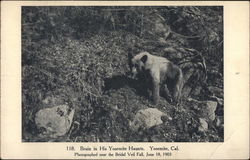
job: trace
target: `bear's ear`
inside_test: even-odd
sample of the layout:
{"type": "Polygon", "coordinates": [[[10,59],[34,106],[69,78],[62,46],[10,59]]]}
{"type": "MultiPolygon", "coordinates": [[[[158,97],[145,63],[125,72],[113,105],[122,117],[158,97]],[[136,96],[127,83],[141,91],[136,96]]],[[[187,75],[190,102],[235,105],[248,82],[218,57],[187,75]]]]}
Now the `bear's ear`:
{"type": "Polygon", "coordinates": [[[147,61],[148,57],[147,55],[144,55],[141,59],[142,62],[145,63],[147,61]]]}

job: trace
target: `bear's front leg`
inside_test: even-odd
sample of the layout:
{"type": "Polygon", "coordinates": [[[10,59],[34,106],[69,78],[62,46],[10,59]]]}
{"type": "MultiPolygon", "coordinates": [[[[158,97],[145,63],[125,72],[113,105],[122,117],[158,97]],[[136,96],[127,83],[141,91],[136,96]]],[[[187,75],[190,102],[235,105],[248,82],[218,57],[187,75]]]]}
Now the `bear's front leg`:
{"type": "Polygon", "coordinates": [[[160,90],[160,85],[158,81],[154,80],[153,81],[153,100],[154,104],[158,104],[159,99],[160,95],[160,92],[159,94],[160,90]]]}

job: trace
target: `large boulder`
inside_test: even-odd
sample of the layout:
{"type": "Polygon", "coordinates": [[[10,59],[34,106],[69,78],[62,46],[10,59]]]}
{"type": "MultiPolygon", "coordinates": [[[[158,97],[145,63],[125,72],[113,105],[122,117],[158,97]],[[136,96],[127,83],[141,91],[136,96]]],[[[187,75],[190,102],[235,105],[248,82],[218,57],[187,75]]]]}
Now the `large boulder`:
{"type": "Polygon", "coordinates": [[[65,135],[69,130],[71,125],[75,110],[74,109],[70,109],[69,106],[65,105],[61,105],[57,106],[54,106],[56,107],[42,109],[37,112],[35,118],[35,122],[37,126],[37,128],[41,130],[43,129],[44,130],[40,135],[40,136],[51,137],[56,137],[65,135]]]}
{"type": "Polygon", "coordinates": [[[161,118],[163,116],[168,116],[163,112],[162,112],[155,108],[149,108],[145,109],[142,109],[137,112],[132,122],[130,122],[130,126],[133,131],[138,131],[138,129],[148,129],[154,126],[156,126],[162,124],[163,122],[161,118]]]}

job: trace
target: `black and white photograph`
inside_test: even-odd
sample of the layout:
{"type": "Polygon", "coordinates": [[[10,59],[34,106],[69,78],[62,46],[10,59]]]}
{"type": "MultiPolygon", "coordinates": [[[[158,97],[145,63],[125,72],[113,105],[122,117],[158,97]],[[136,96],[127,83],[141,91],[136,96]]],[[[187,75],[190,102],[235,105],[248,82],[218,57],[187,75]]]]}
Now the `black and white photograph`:
{"type": "Polygon", "coordinates": [[[224,20],[223,6],[200,6],[190,5],[188,6],[22,6],[21,11],[21,116],[22,142],[224,142],[224,20]]]}

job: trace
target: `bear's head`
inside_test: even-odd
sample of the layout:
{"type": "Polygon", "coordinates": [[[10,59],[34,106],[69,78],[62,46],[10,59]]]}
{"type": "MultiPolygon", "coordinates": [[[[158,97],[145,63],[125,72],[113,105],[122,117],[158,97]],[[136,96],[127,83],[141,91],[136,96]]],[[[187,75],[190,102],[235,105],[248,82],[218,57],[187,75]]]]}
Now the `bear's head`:
{"type": "Polygon", "coordinates": [[[146,71],[145,70],[145,66],[148,59],[148,57],[147,52],[142,52],[138,54],[132,58],[131,59],[130,63],[129,61],[129,65],[132,75],[132,77],[135,78],[138,73],[146,71]]]}

